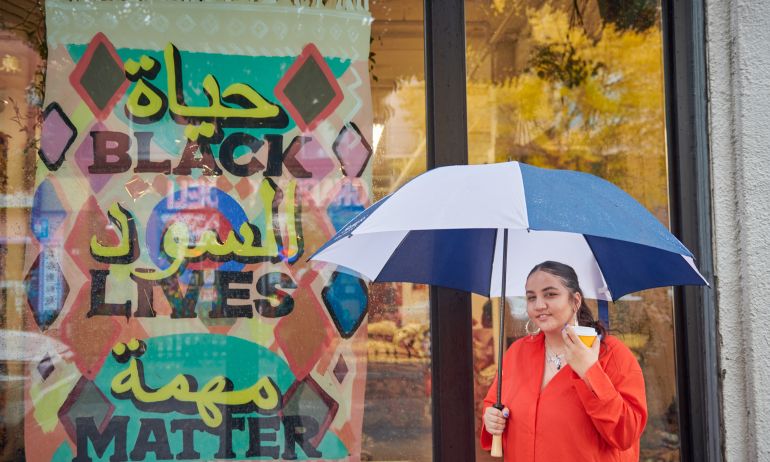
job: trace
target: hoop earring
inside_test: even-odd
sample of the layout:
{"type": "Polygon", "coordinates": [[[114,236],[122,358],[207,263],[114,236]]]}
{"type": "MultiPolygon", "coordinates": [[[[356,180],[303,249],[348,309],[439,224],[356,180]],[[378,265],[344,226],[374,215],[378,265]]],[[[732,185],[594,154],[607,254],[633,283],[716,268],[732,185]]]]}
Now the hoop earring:
{"type": "Polygon", "coordinates": [[[534,336],[540,333],[541,329],[539,327],[533,332],[529,330],[531,320],[529,318],[525,326],[525,330],[528,335],[533,336],[534,336]]]}

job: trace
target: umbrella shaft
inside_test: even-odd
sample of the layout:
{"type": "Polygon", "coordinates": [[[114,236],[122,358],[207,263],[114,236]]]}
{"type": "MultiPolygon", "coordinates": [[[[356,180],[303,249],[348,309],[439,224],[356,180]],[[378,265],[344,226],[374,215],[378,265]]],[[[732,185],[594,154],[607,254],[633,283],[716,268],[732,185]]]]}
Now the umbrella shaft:
{"type": "Polygon", "coordinates": [[[503,247],[502,270],[502,274],[501,297],[499,303],[499,327],[498,350],[498,357],[497,390],[496,408],[502,409],[501,397],[502,381],[502,360],[504,352],[505,314],[506,286],[507,253],[508,241],[508,229],[506,228],[503,233],[503,247]]]}

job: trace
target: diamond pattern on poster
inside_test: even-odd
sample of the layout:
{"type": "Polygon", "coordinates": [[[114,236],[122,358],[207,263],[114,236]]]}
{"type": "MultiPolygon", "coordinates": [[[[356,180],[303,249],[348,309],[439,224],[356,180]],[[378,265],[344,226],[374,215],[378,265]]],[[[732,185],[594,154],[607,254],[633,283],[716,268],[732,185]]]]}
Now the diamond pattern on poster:
{"type": "Polygon", "coordinates": [[[61,225],[66,218],[68,213],[64,206],[54,185],[52,179],[47,178],[40,184],[35,192],[33,202],[31,213],[30,222],[32,234],[36,237],[39,242],[43,244],[48,244],[59,229],[61,225]]]}
{"type": "Polygon", "coordinates": [[[331,172],[336,168],[336,164],[325,150],[315,138],[311,137],[295,137],[287,149],[285,154],[284,163],[290,171],[303,173],[303,175],[294,174],[295,177],[303,179],[303,183],[308,180],[314,184],[322,180],[331,172]]]}
{"type": "Polygon", "coordinates": [[[40,158],[48,169],[52,171],[56,171],[64,161],[66,152],[77,137],[77,129],[58,103],[54,102],[47,106],[43,114],[43,123],[40,142],[40,146],[38,153],[40,158]]]}
{"type": "Polygon", "coordinates": [[[52,360],[49,354],[46,354],[44,358],[37,364],[36,368],[40,375],[44,381],[54,372],[55,368],[53,364],[52,360]]]}
{"type": "Polygon", "coordinates": [[[216,18],[208,14],[201,22],[202,27],[203,25],[203,30],[209,35],[214,35],[218,32],[220,28],[219,23],[216,18]]]}
{"type": "Polygon", "coordinates": [[[337,137],[332,147],[334,152],[341,164],[345,175],[351,177],[360,177],[363,173],[373,153],[373,149],[355,124],[351,122],[343,127],[337,137]]]}
{"type": "Polygon", "coordinates": [[[237,192],[240,198],[243,199],[250,196],[254,193],[256,189],[251,180],[247,178],[243,178],[235,184],[234,188],[237,192]]]}
{"type": "MultiPolygon", "coordinates": [[[[116,342],[121,330],[121,326],[114,316],[97,315],[89,317],[88,314],[91,307],[91,284],[86,284],[82,288],[74,302],[72,307],[62,321],[60,331],[61,340],[70,347],[75,362],[81,372],[90,379],[94,379],[102,363],[116,342]]],[[[125,324],[125,318],[120,318],[125,324]]]]}
{"type": "Polygon", "coordinates": [[[84,54],[78,62],[70,77],[71,84],[98,120],[103,120],[107,118],[128,87],[130,82],[125,78],[122,62],[112,44],[103,33],[97,33],[88,45],[84,54]]]}
{"type": "Polygon", "coordinates": [[[312,273],[302,278],[292,295],[295,303],[295,308],[291,315],[281,318],[275,329],[276,344],[279,346],[296,377],[300,379],[306,376],[331,343],[333,334],[330,323],[323,311],[323,307],[312,285],[318,274],[312,273]]]}
{"type": "Polygon", "coordinates": [[[368,288],[362,279],[346,273],[334,272],[327,285],[322,291],[322,297],[325,305],[338,331],[343,338],[348,338],[354,334],[366,316],[368,308],[368,288]]]}
{"type": "Polygon", "coordinates": [[[337,362],[333,370],[333,373],[338,382],[338,383],[342,384],[344,381],[349,371],[348,367],[343,355],[341,353],[338,358],[337,362]]]}
{"type": "Polygon", "coordinates": [[[269,28],[263,21],[255,20],[251,27],[251,32],[256,38],[261,39],[269,32],[269,28]]]}
{"type": "MultiPolygon", "coordinates": [[[[91,174],[88,169],[95,164],[94,157],[94,143],[93,134],[83,138],[74,155],[74,159],[77,166],[89,184],[94,193],[100,193],[110,180],[114,176],[110,174],[91,174]]],[[[100,122],[97,122],[91,126],[88,132],[91,133],[107,131],[107,126],[100,122]]],[[[115,162],[114,156],[107,156],[109,162],[115,162]]]]}
{"type": "Polygon", "coordinates": [[[304,132],[312,131],[315,127],[333,113],[345,97],[334,75],[315,45],[308,43],[299,56],[276,86],[274,92],[279,101],[283,104],[299,128],[304,132]]]}
{"type": "Polygon", "coordinates": [[[28,303],[33,315],[34,320],[41,331],[46,331],[56,320],[63,308],[69,292],[69,286],[59,265],[61,250],[53,248],[44,248],[33,264],[24,281],[26,290],[28,303]]]}
{"type": "Polygon", "coordinates": [[[97,240],[105,245],[117,245],[120,241],[117,233],[94,197],[90,195],[77,215],[73,228],[79,232],[71,233],[65,242],[65,249],[82,273],[90,278],[89,269],[107,269],[107,265],[94,260],[90,252],[90,241],[92,236],[96,236],[97,240]]]}
{"type": "Polygon", "coordinates": [[[175,22],[176,26],[181,30],[185,32],[189,32],[194,29],[197,25],[193,19],[189,15],[185,14],[178,18],[175,22]]]}
{"type": "Polygon", "coordinates": [[[77,441],[76,420],[80,417],[93,418],[96,427],[101,432],[105,429],[115,409],[114,406],[92,381],[82,376],[80,380],[76,385],[65,401],[58,413],[59,418],[67,433],[72,441],[77,441]]]}
{"type": "MultiPolygon", "coordinates": [[[[48,376],[44,378],[36,373],[31,373],[29,377],[29,400],[36,404],[36,408],[26,417],[32,419],[44,433],[50,434],[58,428],[63,432],[63,428],[59,422],[58,411],[62,406],[68,396],[82,376],[74,364],[66,361],[57,352],[52,349],[45,354],[50,359],[52,368],[47,371],[48,376]]],[[[66,348],[62,353],[65,357],[69,357],[70,353],[66,348]]],[[[55,341],[52,337],[48,337],[43,343],[47,343],[55,341]]],[[[46,367],[45,361],[40,364],[46,367]]]]}
{"type": "Polygon", "coordinates": [[[333,420],[340,405],[310,376],[306,376],[302,381],[295,382],[285,394],[283,402],[283,414],[294,416],[306,416],[312,418],[318,425],[318,431],[316,435],[309,440],[313,446],[317,446],[322,440],[333,420]]]}
{"type": "Polygon", "coordinates": [[[216,187],[221,190],[225,192],[230,192],[233,188],[233,186],[231,182],[223,175],[216,178],[216,187]]]}

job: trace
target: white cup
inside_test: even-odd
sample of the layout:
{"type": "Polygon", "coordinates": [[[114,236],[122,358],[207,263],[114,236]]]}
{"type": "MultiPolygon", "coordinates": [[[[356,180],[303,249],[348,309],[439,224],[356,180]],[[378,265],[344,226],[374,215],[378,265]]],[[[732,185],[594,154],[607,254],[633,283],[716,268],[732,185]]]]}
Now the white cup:
{"type": "Polygon", "coordinates": [[[595,340],[598,334],[594,328],[586,326],[574,326],[573,329],[580,339],[586,346],[590,348],[595,340]]]}

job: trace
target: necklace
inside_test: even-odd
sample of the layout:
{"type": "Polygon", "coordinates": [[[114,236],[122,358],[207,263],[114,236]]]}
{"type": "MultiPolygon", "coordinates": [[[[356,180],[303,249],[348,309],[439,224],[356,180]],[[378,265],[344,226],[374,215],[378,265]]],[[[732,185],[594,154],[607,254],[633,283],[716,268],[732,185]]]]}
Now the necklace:
{"type": "Polygon", "coordinates": [[[563,354],[558,354],[546,352],[546,358],[548,362],[553,364],[557,371],[561,369],[562,366],[563,354]]]}

